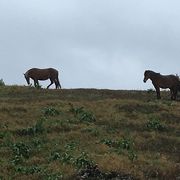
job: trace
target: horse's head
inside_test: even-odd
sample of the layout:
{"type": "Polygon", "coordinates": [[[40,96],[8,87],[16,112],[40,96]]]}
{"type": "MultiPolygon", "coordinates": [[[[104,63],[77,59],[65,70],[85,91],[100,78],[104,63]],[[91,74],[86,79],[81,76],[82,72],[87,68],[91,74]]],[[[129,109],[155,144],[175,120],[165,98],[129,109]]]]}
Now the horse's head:
{"type": "Polygon", "coordinates": [[[146,81],[150,78],[151,74],[150,76],[151,72],[152,71],[146,70],[144,73],[144,78],[143,82],[146,83],[146,81]]]}
{"type": "Polygon", "coordinates": [[[30,85],[30,79],[28,75],[27,74],[26,72],[24,75],[24,76],[26,80],[28,85],[30,85]]]}

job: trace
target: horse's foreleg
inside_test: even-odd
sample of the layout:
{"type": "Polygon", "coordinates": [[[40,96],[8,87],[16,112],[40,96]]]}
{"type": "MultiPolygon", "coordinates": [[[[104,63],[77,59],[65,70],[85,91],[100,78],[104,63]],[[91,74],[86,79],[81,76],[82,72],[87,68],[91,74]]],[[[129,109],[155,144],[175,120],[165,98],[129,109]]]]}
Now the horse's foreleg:
{"type": "Polygon", "coordinates": [[[51,83],[47,86],[47,90],[53,83],[53,81],[51,80],[50,79],[51,83]]]}
{"type": "Polygon", "coordinates": [[[160,92],[160,88],[156,86],[155,87],[157,95],[157,99],[161,99],[160,92]]]}
{"type": "Polygon", "coordinates": [[[34,87],[39,87],[39,83],[38,80],[35,79],[34,82],[34,87]]]}
{"type": "Polygon", "coordinates": [[[34,87],[36,87],[36,80],[34,80],[34,87]]]}

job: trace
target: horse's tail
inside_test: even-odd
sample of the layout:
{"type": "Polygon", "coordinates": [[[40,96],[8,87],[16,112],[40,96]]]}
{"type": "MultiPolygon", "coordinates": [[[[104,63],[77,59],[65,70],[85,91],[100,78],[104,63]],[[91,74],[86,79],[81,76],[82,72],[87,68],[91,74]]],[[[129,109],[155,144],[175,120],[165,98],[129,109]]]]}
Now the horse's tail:
{"type": "Polygon", "coordinates": [[[180,91],[180,80],[178,83],[177,90],[180,91]]]}
{"type": "Polygon", "coordinates": [[[58,77],[57,76],[56,82],[56,86],[58,89],[58,86],[61,90],[61,85],[58,77]]]}

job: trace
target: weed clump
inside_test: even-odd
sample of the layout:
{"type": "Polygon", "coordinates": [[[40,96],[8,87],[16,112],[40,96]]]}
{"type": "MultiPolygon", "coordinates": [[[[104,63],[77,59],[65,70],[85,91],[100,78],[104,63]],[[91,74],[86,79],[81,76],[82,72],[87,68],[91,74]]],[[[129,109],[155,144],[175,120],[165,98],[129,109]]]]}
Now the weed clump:
{"type": "Polygon", "coordinates": [[[12,161],[11,161],[13,165],[16,165],[22,163],[24,159],[28,159],[30,156],[31,152],[31,148],[29,146],[22,142],[17,142],[19,143],[15,143],[11,145],[10,144],[11,149],[13,152],[13,156],[12,161]]]}
{"type": "Polygon", "coordinates": [[[127,154],[128,158],[132,161],[136,160],[137,158],[137,154],[135,152],[133,146],[134,148],[134,143],[132,139],[130,138],[123,137],[122,139],[118,140],[104,139],[100,141],[101,143],[105,144],[110,147],[114,149],[112,150],[118,154],[122,154],[123,153],[127,154]]]}
{"type": "Polygon", "coordinates": [[[45,108],[44,108],[43,112],[44,116],[55,116],[60,114],[60,112],[56,109],[52,107],[47,107],[45,108]]]}
{"type": "Polygon", "coordinates": [[[95,163],[90,159],[88,154],[84,152],[80,152],[82,153],[75,159],[73,163],[78,169],[83,168],[89,166],[91,166],[95,163]]]}
{"type": "Polygon", "coordinates": [[[150,130],[161,131],[165,129],[165,126],[161,124],[160,120],[156,118],[152,118],[147,122],[146,127],[150,130]]]}
{"type": "Polygon", "coordinates": [[[86,167],[87,165],[91,165],[95,163],[90,159],[88,154],[84,152],[80,152],[82,153],[77,157],[76,158],[73,154],[73,152],[67,151],[62,152],[64,151],[56,151],[52,153],[51,154],[50,160],[52,161],[57,160],[58,160],[64,164],[71,164],[75,166],[75,167],[79,169],[83,167],[86,167]]]}
{"type": "Polygon", "coordinates": [[[16,143],[12,145],[12,148],[14,155],[23,156],[25,158],[29,158],[30,156],[30,150],[31,152],[29,145],[28,147],[25,143],[21,142],[18,142],[20,143],[16,143]]]}
{"type": "Polygon", "coordinates": [[[25,175],[31,174],[40,173],[41,172],[41,168],[37,166],[26,167],[18,166],[20,167],[16,167],[15,170],[17,172],[23,174],[27,174],[25,175]]]}
{"type": "Polygon", "coordinates": [[[63,147],[65,148],[64,150],[60,150],[52,152],[50,156],[50,161],[58,160],[62,163],[65,164],[69,164],[73,165],[78,169],[85,168],[83,167],[94,165],[94,162],[89,158],[89,154],[83,151],[78,155],[74,155],[76,154],[74,152],[77,146],[77,143],[75,142],[70,142],[63,147]]]}
{"type": "Polygon", "coordinates": [[[70,103],[69,106],[70,104],[70,109],[69,111],[74,114],[74,116],[80,120],[81,122],[85,122],[90,123],[97,121],[96,120],[95,116],[90,112],[85,110],[84,107],[74,107],[73,104],[70,103]]]}
{"type": "Polygon", "coordinates": [[[15,172],[20,174],[29,175],[37,174],[43,179],[48,179],[46,180],[55,179],[53,180],[59,179],[63,179],[63,177],[62,173],[58,172],[60,173],[56,173],[48,172],[49,171],[45,168],[40,167],[38,166],[35,165],[31,166],[19,166],[15,167],[15,172]]]}

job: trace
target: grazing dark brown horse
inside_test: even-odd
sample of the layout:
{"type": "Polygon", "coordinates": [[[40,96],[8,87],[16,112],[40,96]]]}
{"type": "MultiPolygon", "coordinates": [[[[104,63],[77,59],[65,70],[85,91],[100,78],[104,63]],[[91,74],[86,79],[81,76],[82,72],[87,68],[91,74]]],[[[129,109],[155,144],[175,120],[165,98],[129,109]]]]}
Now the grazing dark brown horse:
{"type": "Polygon", "coordinates": [[[160,99],[161,98],[160,93],[160,88],[167,89],[165,88],[169,88],[171,93],[171,100],[175,100],[177,96],[177,92],[179,89],[180,85],[180,81],[178,76],[172,75],[162,75],[159,73],[154,72],[150,70],[146,70],[144,73],[144,84],[149,78],[152,82],[152,83],[154,86],[156,90],[157,95],[157,99],[160,99]]]}
{"type": "Polygon", "coordinates": [[[49,88],[54,82],[56,86],[56,89],[61,87],[58,76],[58,71],[56,69],[50,68],[45,69],[31,68],[33,69],[29,69],[24,75],[25,78],[29,86],[30,82],[30,78],[34,80],[34,87],[39,86],[39,84],[38,80],[45,80],[50,79],[51,83],[46,87],[49,88]]]}

